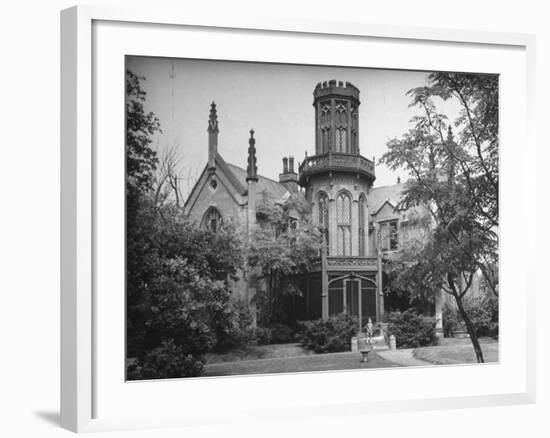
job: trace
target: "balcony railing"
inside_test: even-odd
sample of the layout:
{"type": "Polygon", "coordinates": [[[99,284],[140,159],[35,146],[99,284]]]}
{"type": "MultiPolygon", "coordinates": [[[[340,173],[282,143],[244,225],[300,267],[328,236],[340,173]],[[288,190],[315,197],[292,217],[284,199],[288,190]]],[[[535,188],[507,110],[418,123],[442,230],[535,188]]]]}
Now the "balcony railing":
{"type": "Polygon", "coordinates": [[[340,153],[330,153],[306,157],[299,167],[299,174],[300,182],[303,182],[310,175],[332,171],[349,172],[353,172],[361,174],[372,180],[375,180],[374,162],[359,155],[340,153]]]}
{"type": "MultiPolygon", "coordinates": [[[[348,256],[327,256],[327,267],[329,270],[360,271],[365,270],[372,271],[377,269],[377,257],[348,256]]],[[[314,270],[321,270],[321,260],[320,258],[312,264],[314,270]]]]}
{"type": "Polygon", "coordinates": [[[329,268],[346,268],[363,269],[367,269],[371,270],[377,268],[377,257],[368,257],[346,256],[327,256],[327,264],[329,268]]]}

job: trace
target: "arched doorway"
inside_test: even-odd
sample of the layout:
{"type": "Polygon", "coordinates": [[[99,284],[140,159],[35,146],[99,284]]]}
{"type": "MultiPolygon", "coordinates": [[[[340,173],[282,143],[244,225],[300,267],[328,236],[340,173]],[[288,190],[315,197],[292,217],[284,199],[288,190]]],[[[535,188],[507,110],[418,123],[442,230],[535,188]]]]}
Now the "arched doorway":
{"type": "Polygon", "coordinates": [[[376,298],[376,284],[374,279],[354,274],[344,276],[335,278],[329,280],[329,316],[345,313],[349,315],[358,317],[361,321],[362,328],[369,317],[376,322],[377,307],[376,298]]]}

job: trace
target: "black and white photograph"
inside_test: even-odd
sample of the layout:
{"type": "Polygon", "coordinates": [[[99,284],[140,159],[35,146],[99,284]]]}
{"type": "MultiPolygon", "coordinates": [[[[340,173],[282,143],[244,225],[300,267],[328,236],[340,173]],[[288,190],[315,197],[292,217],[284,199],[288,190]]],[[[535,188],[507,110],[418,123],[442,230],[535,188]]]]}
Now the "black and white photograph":
{"type": "Polygon", "coordinates": [[[208,377],[494,363],[499,362],[499,75],[478,73],[371,69],[367,68],[126,56],[126,377],[128,381],[191,377],[208,377]]]}

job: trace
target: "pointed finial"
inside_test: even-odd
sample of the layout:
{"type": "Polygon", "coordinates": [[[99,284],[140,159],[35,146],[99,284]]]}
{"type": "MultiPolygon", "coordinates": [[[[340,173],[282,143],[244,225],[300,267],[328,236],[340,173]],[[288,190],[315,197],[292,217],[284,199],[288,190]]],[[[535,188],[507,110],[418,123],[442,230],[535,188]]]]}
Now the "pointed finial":
{"type": "Polygon", "coordinates": [[[218,123],[217,116],[216,105],[214,101],[212,101],[210,111],[209,119],[208,130],[212,132],[218,132],[218,123]]]}
{"type": "Polygon", "coordinates": [[[252,128],[250,131],[250,135],[248,153],[247,177],[246,180],[258,181],[257,172],[257,165],[256,152],[254,135],[254,131],[252,128]]]}

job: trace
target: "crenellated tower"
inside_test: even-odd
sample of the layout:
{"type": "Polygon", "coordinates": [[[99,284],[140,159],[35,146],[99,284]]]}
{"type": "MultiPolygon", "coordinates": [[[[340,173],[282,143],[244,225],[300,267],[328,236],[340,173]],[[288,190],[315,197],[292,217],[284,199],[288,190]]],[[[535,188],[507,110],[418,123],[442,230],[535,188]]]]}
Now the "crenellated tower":
{"type": "Polygon", "coordinates": [[[348,82],[339,82],[332,80],[328,82],[318,83],[314,92],[314,102],[316,126],[316,155],[321,155],[330,152],[354,154],[359,154],[359,137],[358,114],[360,102],[358,88],[348,82]]]}
{"type": "Polygon", "coordinates": [[[374,162],[360,155],[359,134],[359,89],[349,82],[331,80],[317,84],[313,93],[313,105],[315,112],[315,155],[307,156],[299,167],[298,184],[305,189],[305,196],[312,206],[313,220],[318,226],[323,236],[325,244],[321,259],[321,306],[323,319],[343,311],[355,315],[377,319],[383,314],[383,302],[377,280],[381,276],[376,261],[376,254],[371,254],[373,246],[374,233],[370,232],[369,222],[368,195],[375,179],[374,162]]]}
{"type": "Polygon", "coordinates": [[[317,84],[313,93],[313,104],[315,111],[315,156],[306,156],[299,169],[299,184],[306,189],[306,197],[313,205],[314,219],[323,229],[329,255],[340,256],[368,256],[368,222],[367,195],[375,179],[374,162],[360,155],[359,138],[359,89],[349,82],[333,80],[317,84]]]}

